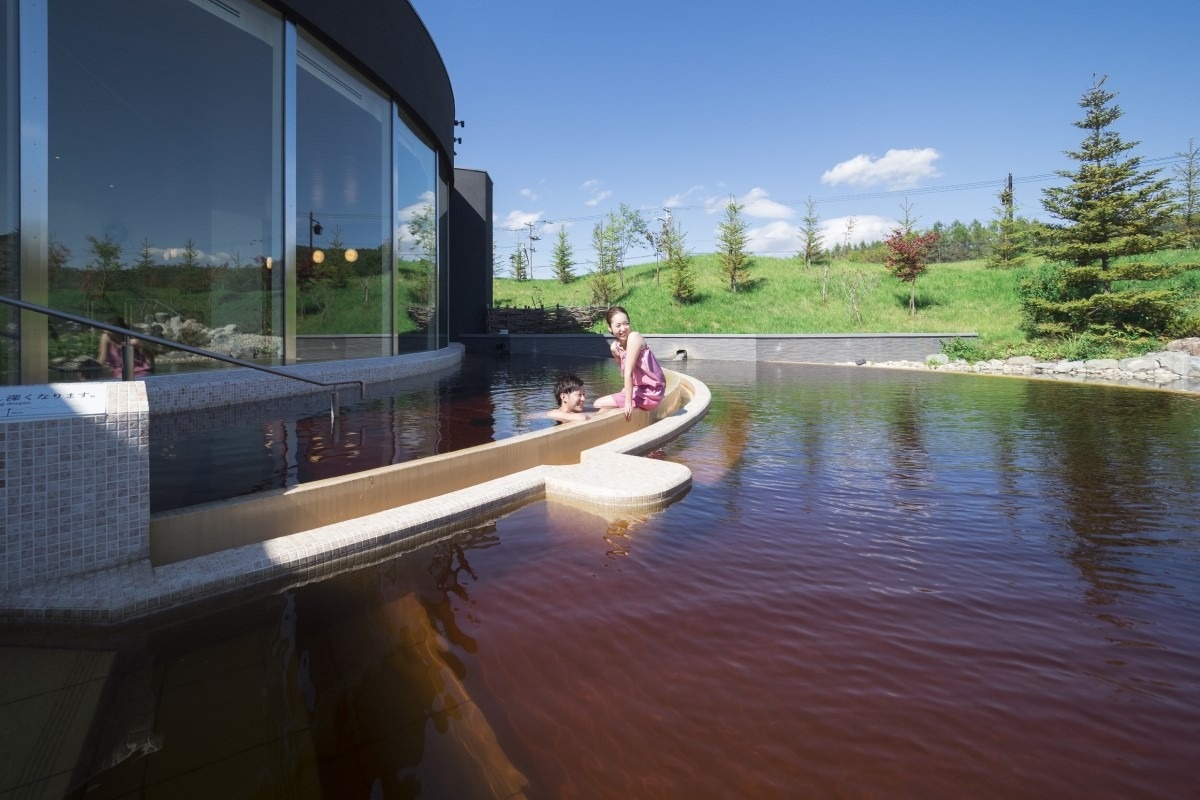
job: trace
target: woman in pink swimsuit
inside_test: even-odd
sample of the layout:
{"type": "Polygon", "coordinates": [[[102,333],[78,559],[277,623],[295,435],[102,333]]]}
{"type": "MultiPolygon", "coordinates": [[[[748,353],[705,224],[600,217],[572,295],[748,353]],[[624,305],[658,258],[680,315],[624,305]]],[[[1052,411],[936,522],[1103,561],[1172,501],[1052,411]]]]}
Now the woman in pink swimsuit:
{"type": "Polygon", "coordinates": [[[606,319],[610,330],[616,340],[609,347],[622,373],[624,385],[622,392],[598,398],[594,404],[595,408],[619,408],[623,410],[626,420],[630,419],[634,408],[649,410],[655,408],[663,400],[666,384],[663,369],[640,333],[631,329],[628,313],[621,306],[613,306],[606,312],[606,319]]]}
{"type": "MultiPolygon", "coordinates": [[[[101,335],[97,360],[107,367],[113,378],[123,377],[123,349],[126,338],[120,333],[105,331],[101,335]]],[[[154,371],[154,356],[136,339],[132,339],[135,359],[134,372],[135,377],[145,377],[154,371]]],[[[124,318],[120,316],[109,317],[108,323],[124,328],[129,327],[124,318]]]]}

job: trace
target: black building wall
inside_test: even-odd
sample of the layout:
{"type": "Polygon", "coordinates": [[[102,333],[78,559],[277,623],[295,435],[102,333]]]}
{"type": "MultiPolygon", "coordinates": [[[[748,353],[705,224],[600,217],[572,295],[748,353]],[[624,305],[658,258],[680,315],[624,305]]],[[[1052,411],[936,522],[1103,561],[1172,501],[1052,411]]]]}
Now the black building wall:
{"type": "Polygon", "coordinates": [[[349,61],[383,85],[393,89],[400,103],[415,115],[414,122],[425,128],[440,150],[443,163],[449,166],[452,162],[455,109],[452,86],[442,58],[424,24],[407,0],[356,0],[352,2],[331,2],[327,0],[287,0],[278,5],[308,29],[338,48],[349,61]]]}
{"type": "Polygon", "coordinates": [[[451,340],[461,334],[486,333],[486,310],[492,303],[492,180],[486,171],[456,168],[450,201],[449,306],[449,327],[451,340]]]}

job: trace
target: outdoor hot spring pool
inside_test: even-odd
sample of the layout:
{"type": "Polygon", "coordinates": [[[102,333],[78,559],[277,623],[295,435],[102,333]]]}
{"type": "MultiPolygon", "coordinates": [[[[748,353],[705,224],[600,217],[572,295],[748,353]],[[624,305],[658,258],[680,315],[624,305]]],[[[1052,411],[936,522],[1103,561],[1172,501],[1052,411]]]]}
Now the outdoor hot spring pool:
{"type": "Polygon", "coordinates": [[[612,360],[543,358],[468,355],[461,367],[370,386],[370,397],[360,402],[355,388],[343,389],[340,413],[332,420],[328,394],[223,408],[150,416],[150,511],[155,512],[276,489],[423,458],[554,426],[543,414],[554,406],[551,390],[559,373],[573,371],[584,381],[590,399],[622,389],[612,360]]]}
{"type": "MultiPolygon", "coordinates": [[[[65,644],[9,642],[11,657],[78,659],[86,650],[114,653],[112,672],[95,714],[95,745],[77,766],[79,797],[782,798],[1183,798],[1200,784],[1200,397],[1060,382],[850,368],[692,362],[680,367],[711,387],[714,405],[702,422],[652,456],[689,465],[695,481],[687,494],[658,514],[604,516],[540,501],[418,549],[382,556],[378,564],[187,623],[65,644]]],[[[518,431],[517,395],[479,405],[462,391],[423,415],[443,436],[518,431]]],[[[579,367],[590,386],[613,383],[611,364],[579,367]]],[[[542,390],[556,367],[528,377],[542,390]]],[[[548,391],[521,400],[544,410],[548,391]]]]}

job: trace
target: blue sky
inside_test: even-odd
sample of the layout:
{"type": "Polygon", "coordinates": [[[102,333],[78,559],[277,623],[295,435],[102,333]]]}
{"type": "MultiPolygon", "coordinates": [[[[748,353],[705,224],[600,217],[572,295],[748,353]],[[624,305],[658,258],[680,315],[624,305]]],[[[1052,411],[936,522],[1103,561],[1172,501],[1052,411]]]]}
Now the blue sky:
{"type": "MultiPolygon", "coordinates": [[[[724,205],[731,195],[742,204],[754,252],[784,256],[795,254],[807,197],[815,200],[829,246],[845,238],[848,218],[855,218],[853,240],[883,238],[909,203],[919,226],[993,218],[1004,176],[1013,174],[1018,214],[1042,219],[1041,191],[1074,164],[1063,152],[1081,143],[1079,99],[1100,74],[1125,115],[1114,127],[1124,139],[1142,142],[1133,152],[1168,178],[1190,138],[1200,139],[1200,93],[1196,52],[1200,7],[1172,2],[1070,4],[1062,2],[861,2],[817,5],[803,2],[746,2],[725,6],[666,0],[608,0],[599,4],[541,0],[412,0],[450,71],[459,120],[456,166],[487,170],[494,182],[495,238],[502,263],[534,225],[534,277],[548,277],[556,228],[565,226],[581,273],[590,269],[592,225],[623,203],[641,211],[653,224],[670,206],[692,252],[711,252],[724,205]]],[[[629,253],[631,263],[654,259],[649,249],[629,253]]]]}

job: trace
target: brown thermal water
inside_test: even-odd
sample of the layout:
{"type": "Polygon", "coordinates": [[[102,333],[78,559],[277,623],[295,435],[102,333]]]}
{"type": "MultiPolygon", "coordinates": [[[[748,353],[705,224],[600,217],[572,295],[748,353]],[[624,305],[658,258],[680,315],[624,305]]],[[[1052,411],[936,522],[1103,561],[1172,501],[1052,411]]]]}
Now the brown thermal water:
{"type": "Polygon", "coordinates": [[[1030,380],[839,368],[692,363],[684,368],[709,384],[715,400],[706,420],[652,457],[687,463],[695,477],[690,492],[657,514],[604,516],[542,501],[358,571],[189,623],[128,637],[118,649],[119,678],[110,694],[141,699],[108,706],[80,797],[979,798],[1185,798],[1200,785],[1200,397],[1030,380]],[[148,746],[121,761],[107,745],[139,730],[148,746]]]}

